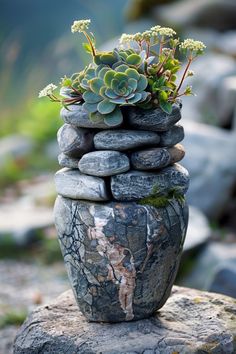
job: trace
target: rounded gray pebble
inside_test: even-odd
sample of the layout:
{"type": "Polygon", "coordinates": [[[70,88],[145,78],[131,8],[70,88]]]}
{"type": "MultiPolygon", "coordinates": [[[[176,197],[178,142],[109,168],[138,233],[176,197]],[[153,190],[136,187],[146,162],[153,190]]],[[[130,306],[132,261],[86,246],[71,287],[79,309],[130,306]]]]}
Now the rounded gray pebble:
{"type": "Polygon", "coordinates": [[[153,148],[145,150],[135,152],[131,154],[131,161],[133,168],[140,170],[153,170],[162,168],[179,161],[184,157],[185,153],[184,149],[182,145],[179,144],[175,146],[170,148],[153,148]]]}
{"type": "Polygon", "coordinates": [[[79,170],[83,173],[90,175],[97,176],[109,176],[117,174],[128,171],[130,167],[129,159],[126,155],[117,151],[109,151],[96,151],[88,153],[83,156],[79,162],[79,170]]]}
{"type": "Polygon", "coordinates": [[[55,180],[56,190],[59,195],[73,199],[79,199],[95,201],[105,201],[109,200],[109,194],[106,187],[105,182],[102,178],[91,176],[83,175],[79,170],[64,168],[60,170],[55,174],[55,180]]]}
{"type": "Polygon", "coordinates": [[[60,150],[65,154],[71,157],[77,158],[90,151],[93,150],[93,138],[94,134],[90,130],[76,127],[69,124],[65,124],[58,130],[57,137],[57,138],[60,150]]]}

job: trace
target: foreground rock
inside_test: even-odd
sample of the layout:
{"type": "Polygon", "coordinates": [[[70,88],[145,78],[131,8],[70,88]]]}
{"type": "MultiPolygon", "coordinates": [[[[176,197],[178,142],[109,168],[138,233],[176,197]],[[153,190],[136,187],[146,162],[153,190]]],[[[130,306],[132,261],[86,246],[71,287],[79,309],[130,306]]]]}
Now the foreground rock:
{"type": "Polygon", "coordinates": [[[105,201],[109,199],[108,193],[106,188],[105,181],[101,178],[92,176],[88,176],[80,173],[79,170],[73,170],[66,168],[59,170],[55,175],[55,180],[56,190],[58,194],[72,199],[82,199],[96,201],[105,201]]]}
{"type": "Polygon", "coordinates": [[[71,290],[64,293],[53,302],[34,311],[21,328],[16,338],[14,348],[14,354],[36,354],[41,353],[56,354],[91,354],[95,353],[112,354],[144,354],[151,354],[155,353],[168,354],[172,353],[191,354],[210,353],[235,354],[236,342],[236,332],[235,315],[236,307],[235,302],[232,298],[212,293],[202,292],[193,289],[174,287],[171,296],[164,307],[154,316],[149,319],[139,321],[115,324],[108,324],[88,323],[79,310],[76,304],[71,290]]]}
{"type": "Polygon", "coordinates": [[[177,124],[177,125],[172,126],[169,130],[162,132],[159,134],[160,138],[159,146],[168,147],[172,146],[180,142],[184,139],[184,130],[182,126],[177,124]]]}

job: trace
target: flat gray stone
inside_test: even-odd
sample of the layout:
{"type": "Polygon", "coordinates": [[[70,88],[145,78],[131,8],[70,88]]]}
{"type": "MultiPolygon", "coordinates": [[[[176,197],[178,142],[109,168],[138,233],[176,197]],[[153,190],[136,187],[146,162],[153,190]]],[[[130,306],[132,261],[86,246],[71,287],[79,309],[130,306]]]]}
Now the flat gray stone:
{"type": "Polygon", "coordinates": [[[115,324],[88,323],[78,308],[71,290],[64,293],[54,301],[33,311],[20,329],[16,338],[14,346],[14,354],[65,354],[96,354],[100,353],[105,354],[195,354],[207,353],[222,354],[234,354],[236,346],[235,300],[226,296],[175,286],[170,297],[164,307],[149,319],[131,322],[126,322],[115,324]]]}
{"type": "Polygon", "coordinates": [[[101,178],[92,176],[88,176],[80,173],[79,170],[75,170],[64,168],[60,170],[55,174],[55,180],[56,190],[58,194],[69,198],[76,199],[82,199],[96,201],[105,201],[109,199],[109,197],[105,183],[105,181],[101,178]]]}
{"type": "Polygon", "coordinates": [[[169,147],[177,144],[183,140],[184,138],[184,128],[180,125],[174,125],[168,130],[159,134],[160,138],[159,146],[165,147],[169,147]]]}
{"type": "Polygon", "coordinates": [[[62,153],[58,155],[58,161],[60,166],[63,167],[73,168],[78,169],[79,158],[76,158],[70,157],[63,153],[62,153]]]}
{"type": "Polygon", "coordinates": [[[162,168],[177,162],[181,160],[184,157],[185,153],[184,149],[182,145],[179,144],[175,146],[168,148],[153,148],[140,151],[133,152],[131,155],[131,162],[134,169],[141,170],[154,170],[162,168]]]}
{"type": "Polygon", "coordinates": [[[171,114],[166,113],[159,108],[148,110],[143,109],[136,107],[130,107],[125,117],[125,121],[127,121],[131,127],[138,129],[148,130],[155,131],[165,131],[169,129],[176,123],[181,119],[181,104],[174,104],[173,109],[171,114]]]}
{"type": "Polygon", "coordinates": [[[86,201],[77,201],[66,198],[58,197],[54,207],[55,223],[62,252],[71,284],[81,310],[88,320],[92,321],[115,322],[135,320],[149,317],[166,302],[176,275],[180,259],[188,221],[188,208],[186,203],[180,203],[176,200],[171,201],[165,208],[157,208],[147,205],[140,205],[136,203],[120,203],[116,202],[104,203],[94,203],[86,201]]]}
{"type": "Polygon", "coordinates": [[[157,172],[153,172],[131,171],[111,177],[111,189],[113,197],[117,200],[123,201],[127,201],[138,200],[147,197],[151,195],[156,188],[160,194],[164,194],[173,189],[178,189],[180,193],[185,194],[188,188],[189,182],[189,176],[188,172],[185,168],[178,164],[173,165],[165,168],[157,172]]]}
{"type": "Polygon", "coordinates": [[[125,172],[129,170],[130,166],[129,158],[124,154],[117,151],[94,151],[84,155],[79,162],[79,170],[83,173],[94,176],[109,176],[125,172]]]}
{"type": "Polygon", "coordinates": [[[57,137],[57,138],[60,150],[65,154],[71,157],[80,157],[84,154],[92,150],[93,150],[93,137],[94,135],[90,130],[76,127],[69,124],[65,124],[58,130],[57,137]]]}
{"type": "Polygon", "coordinates": [[[109,129],[110,127],[106,125],[103,121],[95,123],[90,120],[88,112],[84,110],[82,106],[78,105],[70,105],[68,110],[64,108],[62,108],[60,113],[61,117],[64,121],[66,123],[72,124],[78,127],[85,128],[109,129]]]}
{"type": "Polygon", "coordinates": [[[122,151],[136,148],[146,146],[154,145],[158,145],[160,139],[158,134],[154,132],[146,131],[123,130],[110,130],[104,131],[97,133],[94,137],[94,144],[96,149],[107,150],[117,150],[122,151]]]}

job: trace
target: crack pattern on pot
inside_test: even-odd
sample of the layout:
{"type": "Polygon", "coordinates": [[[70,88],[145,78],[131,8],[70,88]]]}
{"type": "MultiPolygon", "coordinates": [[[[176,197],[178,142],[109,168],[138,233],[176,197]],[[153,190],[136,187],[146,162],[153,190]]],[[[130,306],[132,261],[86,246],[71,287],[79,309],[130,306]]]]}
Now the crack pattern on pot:
{"type": "Polygon", "coordinates": [[[80,308],[89,321],[98,321],[113,322],[144,318],[149,316],[164,304],[169,295],[177,271],[186,230],[188,217],[186,204],[181,204],[177,200],[171,201],[166,208],[157,208],[147,205],[140,205],[128,202],[124,203],[113,202],[105,203],[97,203],[75,200],[58,196],[55,206],[55,221],[62,251],[68,273],[74,293],[80,308]]]}
{"type": "MultiPolygon", "coordinates": [[[[88,235],[90,240],[97,240],[98,244],[96,248],[99,254],[107,260],[107,265],[108,271],[107,280],[111,281],[119,287],[119,299],[121,307],[125,314],[125,320],[132,320],[134,316],[133,311],[133,305],[132,305],[134,293],[135,286],[136,270],[134,264],[134,259],[130,250],[122,246],[118,243],[112,243],[114,239],[113,235],[106,236],[104,233],[103,228],[107,225],[109,218],[107,214],[104,219],[96,216],[96,212],[94,206],[91,206],[89,210],[90,210],[90,214],[94,216],[94,221],[95,227],[88,227],[88,235]]],[[[108,213],[114,218],[114,213],[113,209],[109,209],[108,213]]]]}

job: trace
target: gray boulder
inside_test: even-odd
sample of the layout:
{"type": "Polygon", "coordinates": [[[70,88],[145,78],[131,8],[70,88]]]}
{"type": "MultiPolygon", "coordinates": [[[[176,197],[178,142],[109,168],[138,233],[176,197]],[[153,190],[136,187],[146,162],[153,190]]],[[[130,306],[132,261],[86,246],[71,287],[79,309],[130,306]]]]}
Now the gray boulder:
{"type": "Polygon", "coordinates": [[[57,138],[60,150],[65,154],[71,157],[77,158],[90,151],[93,150],[93,139],[94,133],[87,129],[79,128],[69,124],[64,124],[59,130],[58,129],[57,138]]]}
{"type": "Polygon", "coordinates": [[[234,354],[236,346],[235,310],[235,300],[229,297],[180,287],[174,287],[171,296],[164,307],[149,319],[131,322],[115,324],[88,323],[78,308],[71,290],[64,293],[53,302],[39,308],[32,312],[19,331],[14,344],[14,354],[36,354],[40,353],[55,354],[93,354],[97,353],[112,354],[172,354],[176,353],[187,354],[213,353],[226,354],[234,354]]]}
{"type": "Polygon", "coordinates": [[[236,134],[228,131],[202,124],[193,122],[186,122],[184,126],[186,135],[185,140],[185,149],[188,152],[183,160],[183,164],[188,170],[191,176],[191,184],[187,196],[190,205],[195,206],[201,210],[208,216],[215,218],[219,216],[224,210],[225,206],[231,197],[233,187],[236,181],[236,161],[235,157],[236,145],[236,134]]]}
{"type": "Polygon", "coordinates": [[[88,153],[83,156],[79,162],[79,170],[83,173],[94,176],[99,176],[104,177],[113,175],[128,171],[130,167],[129,159],[126,155],[121,153],[117,151],[112,151],[107,150],[103,151],[96,151],[88,153]]]}
{"type": "Polygon", "coordinates": [[[60,170],[55,174],[55,182],[56,190],[58,194],[69,198],[76,199],[82,199],[96,201],[105,201],[109,199],[109,194],[106,187],[105,181],[101,178],[92,176],[88,176],[80,173],[79,170],[75,170],[64,168],[60,170]]]}
{"type": "Polygon", "coordinates": [[[162,168],[175,163],[179,161],[184,157],[185,153],[184,149],[182,145],[179,144],[170,148],[154,148],[138,151],[131,154],[131,162],[134,169],[143,170],[154,170],[162,168]]]}
{"type": "Polygon", "coordinates": [[[205,246],[202,252],[198,256],[192,269],[186,277],[182,280],[182,285],[193,287],[199,289],[222,293],[236,298],[236,246],[233,244],[226,244],[218,242],[212,242],[205,246]]]}
{"type": "Polygon", "coordinates": [[[144,198],[150,196],[156,189],[163,194],[168,193],[168,191],[176,188],[183,194],[185,194],[188,188],[189,182],[189,175],[187,170],[178,164],[174,164],[173,166],[167,167],[157,172],[153,172],[131,171],[111,177],[111,189],[113,197],[117,200],[124,201],[141,200],[139,199],[144,198]]]}
{"type": "Polygon", "coordinates": [[[173,27],[180,28],[185,28],[189,26],[196,26],[201,27],[214,28],[220,31],[229,30],[236,28],[235,18],[236,14],[236,4],[234,0],[201,0],[197,1],[185,0],[180,0],[175,3],[159,6],[153,11],[155,17],[159,22],[169,24],[173,27]]]}
{"type": "Polygon", "coordinates": [[[123,130],[110,130],[104,131],[97,133],[94,137],[94,144],[96,149],[101,149],[102,150],[106,149],[111,150],[117,150],[122,151],[141,147],[146,146],[154,145],[158,145],[160,139],[158,134],[154,132],[146,131],[141,131],[127,130],[121,129],[123,130]]]}

